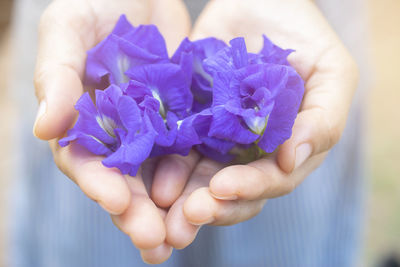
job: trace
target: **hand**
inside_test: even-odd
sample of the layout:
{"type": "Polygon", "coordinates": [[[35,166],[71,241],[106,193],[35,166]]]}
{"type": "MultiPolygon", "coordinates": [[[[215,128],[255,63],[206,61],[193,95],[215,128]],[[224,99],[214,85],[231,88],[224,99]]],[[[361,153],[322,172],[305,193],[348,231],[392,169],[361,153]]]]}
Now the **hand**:
{"type": "MultiPolygon", "coordinates": [[[[326,154],[340,138],[345,125],[349,109],[358,79],[357,67],[345,48],[312,1],[306,0],[299,1],[259,0],[242,1],[238,0],[214,0],[209,3],[199,18],[192,33],[192,38],[197,39],[213,36],[228,41],[235,37],[244,36],[249,50],[255,52],[261,48],[262,34],[266,34],[272,41],[284,48],[291,48],[297,51],[288,57],[290,62],[306,82],[306,90],[302,105],[294,126],[291,138],[281,145],[274,155],[260,159],[247,165],[239,165],[226,167],[207,159],[201,159],[196,166],[185,164],[194,170],[188,181],[183,193],[171,207],[166,217],[167,243],[177,248],[184,248],[194,240],[200,226],[204,224],[219,225],[235,224],[251,218],[260,212],[267,199],[281,196],[291,192],[315,169],[322,163],[326,154]]],[[[157,189],[153,189],[153,199],[158,200],[157,189]]]]}
{"type": "Polygon", "coordinates": [[[157,263],[169,257],[172,250],[170,246],[163,245],[166,234],[163,218],[165,211],[158,209],[148,195],[146,185],[150,176],[148,171],[154,168],[155,161],[148,161],[136,177],[122,176],[118,170],[105,168],[101,163],[102,157],[96,156],[89,153],[79,145],[73,144],[65,148],[60,148],[57,142],[73,124],[77,115],[74,105],[84,91],[82,80],[85,68],[86,52],[100,41],[111,31],[120,15],[125,13],[130,21],[135,25],[152,23],[157,25],[165,37],[170,52],[174,51],[182,39],[188,34],[190,27],[188,14],[180,0],[120,0],[111,2],[104,0],[59,0],[53,2],[44,13],[41,19],[39,30],[39,48],[35,73],[35,87],[40,106],[33,133],[39,138],[49,141],[56,163],[60,169],[76,183],[88,197],[96,201],[111,214],[114,222],[121,230],[129,235],[136,246],[141,249],[144,260],[153,263],[157,263]]]}

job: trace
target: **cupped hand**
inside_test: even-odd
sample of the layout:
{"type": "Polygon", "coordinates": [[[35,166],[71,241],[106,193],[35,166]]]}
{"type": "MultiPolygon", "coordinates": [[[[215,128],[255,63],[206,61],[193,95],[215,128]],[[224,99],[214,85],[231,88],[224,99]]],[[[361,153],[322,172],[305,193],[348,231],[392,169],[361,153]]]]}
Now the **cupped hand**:
{"type": "MultiPolygon", "coordinates": [[[[277,0],[251,0],[247,1],[233,0],[214,0],[209,3],[199,18],[192,33],[192,40],[213,36],[227,41],[238,36],[244,36],[250,52],[257,52],[262,46],[262,34],[266,34],[270,39],[281,47],[295,49],[294,53],[290,55],[288,60],[305,81],[306,90],[302,104],[294,125],[291,138],[281,145],[273,155],[265,157],[246,165],[224,166],[208,159],[201,159],[194,167],[192,161],[186,160],[181,165],[194,170],[192,174],[179,182],[180,185],[188,180],[182,195],[177,198],[166,216],[167,243],[177,248],[183,248],[189,245],[195,238],[200,226],[205,224],[218,225],[229,225],[239,223],[258,214],[268,199],[277,197],[290,193],[314,170],[322,163],[327,152],[338,142],[344,128],[358,79],[357,67],[348,52],[313,2],[308,0],[281,1],[277,0]]],[[[157,202],[163,193],[153,188],[153,198],[157,202]]]]}
{"type": "MultiPolygon", "coordinates": [[[[39,28],[39,41],[35,80],[36,94],[40,105],[33,132],[38,138],[49,141],[57,166],[78,185],[87,196],[96,201],[107,211],[112,214],[113,221],[121,230],[129,235],[136,246],[141,249],[143,258],[150,263],[158,263],[168,258],[172,250],[170,246],[164,244],[166,233],[163,217],[165,212],[157,207],[150,198],[146,188],[152,176],[149,172],[154,168],[155,161],[148,161],[136,177],[123,176],[118,170],[105,168],[101,163],[102,157],[91,154],[76,143],[62,149],[57,142],[73,124],[77,116],[74,105],[84,91],[82,81],[85,67],[86,51],[93,47],[110,33],[120,15],[125,13],[133,25],[144,24],[156,24],[165,38],[170,52],[174,51],[184,37],[188,35],[190,28],[189,18],[183,3],[179,0],[119,0],[115,1],[99,0],[57,0],[52,3],[42,15],[39,28]]],[[[185,177],[190,174],[182,173],[185,177]]]]}

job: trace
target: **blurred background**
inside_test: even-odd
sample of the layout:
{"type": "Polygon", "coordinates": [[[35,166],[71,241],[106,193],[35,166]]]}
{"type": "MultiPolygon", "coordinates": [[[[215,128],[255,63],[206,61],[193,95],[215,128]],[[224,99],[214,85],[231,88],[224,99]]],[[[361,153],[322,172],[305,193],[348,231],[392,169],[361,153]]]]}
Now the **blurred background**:
{"type": "MultiPolygon", "coordinates": [[[[363,266],[392,266],[396,267],[395,258],[400,259],[400,113],[399,109],[400,91],[400,0],[365,0],[368,4],[369,40],[368,48],[373,76],[368,101],[368,143],[367,149],[368,156],[369,190],[367,224],[363,257],[363,266]]],[[[12,12],[13,0],[0,0],[0,138],[1,142],[0,157],[0,212],[4,217],[7,213],[7,197],[9,185],[12,178],[12,171],[15,167],[16,157],[11,151],[10,141],[17,132],[13,123],[17,116],[14,103],[7,89],[13,63],[12,54],[13,46],[10,37],[10,20],[12,12]]],[[[0,266],[5,266],[4,263],[7,256],[7,226],[4,219],[0,219],[0,266]]]]}

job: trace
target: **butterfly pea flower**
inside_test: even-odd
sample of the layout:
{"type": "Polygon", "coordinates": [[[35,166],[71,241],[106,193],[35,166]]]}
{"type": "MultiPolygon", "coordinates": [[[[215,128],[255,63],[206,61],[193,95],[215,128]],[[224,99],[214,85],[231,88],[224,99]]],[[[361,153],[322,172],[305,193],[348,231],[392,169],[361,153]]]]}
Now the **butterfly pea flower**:
{"type": "Polygon", "coordinates": [[[137,27],[133,27],[123,14],[119,19],[110,35],[109,35],[96,46],[87,52],[87,57],[85,78],[85,82],[90,85],[94,85],[98,88],[102,83],[119,85],[123,83],[129,82],[129,78],[124,74],[133,67],[169,61],[165,40],[155,25],[141,25],[137,27]]]}
{"type": "Polygon", "coordinates": [[[78,101],[75,107],[79,112],[79,117],[74,127],[68,131],[68,136],[59,141],[60,146],[67,146],[70,142],[75,141],[79,144],[85,147],[94,154],[106,156],[102,163],[108,167],[116,167],[120,169],[123,174],[136,175],[139,167],[142,162],[149,157],[151,151],[154,144],[156,133],[147,114],[143,112],[134,100],[130,97],[123,94],[121,89],[118,86],[112,85],[105,90],[95,90],[95,104],[88,92],[84,93],[78,101]]]}
{"type": "Polygon", "coordinates": [[[252,62],[248,52],[243,38],[237,38],[230,41],[231,46],[221,50],[214,56],[207,59],[205,63],[206,69],[213,73],[214,81],[212,111],[214,116],[210,126],[209,136],[219,139],[226,140],[245,145],[255,143],[267,153],[271,153],[282,143],[291,136],[291,130],[298,112],[304,91],[303,81],[292,67],[285,65],[252,62]]]}
{"type": "Polygon", "coordinates": [[[184,155],[189,153],[190,148],[199,141],[192,127],[192,122],[196,119],[190,116],[192,110],[193,96],[190,87],[191,80],[189,79],[191,72],[180,65],[169,63],[166,64],[159,64],[147,65],[135,68],[127,72],[127,74],[131,81],[125,90],[126,94],[141,103],[146,99],[153,104],[156,99],[156,105],[152,104],[146,109],[152,122],[154,128],[158,134],[156,138],[156,145],[153,150],[152,155],[168,154],[175,153],[184,155]]]}
{"type": "Polygon", "coordinates": [[[175,113],[178,118],[181,119],[189,115],[191,110],[193,100],[193,96],[190,90],[190,84],[187,79],[186,72],[178,65],[170,63],[165,64],[152,64],[134,68],[126,73],[132,82],[126,89],[126,94],[134,98],[145,96],[151,96],[158,100],[159,104],[159,109],[157,110],[164,119],[169,111],[175,113]]]}
{"type": "Polygon", "coordinates": [[[184,39],[172,57],[168,57],[165,41],[155,25],[132,26],[122,14],[110,35],[88,52],[86,65],[85,82],[95,88],[107,88],[83,94],[75,106],[80,115],[74,127],[68,131],[68,136],[59,141],[60,146],[65,146],[74,141],[85,147],[94,154],[105,156],[103,164],[108,167],[117,167],[124,174],[136,175],[141,163],[148,158],[170,154],[186,155],[194,148],[206,157],[222,162],[247,162],[272,151],[290,137],[292,127],[300,105],[304,91],[304,84],[300,77],[290,65],[286,57],[294,50],[280,48],[263,35],[264,44],[259,53],[249,53],[243,38],[234,38],[228,45],[216,38],[208,38],[192,42],[188,38],[184,39]]]}
{"type": "Polygon", "coordinates": [[[177,121],[177,134],[176,139],[172,145],[168,146],[162,146],[156,145],[153,149],[151,156],[157,156],[171,154],[179,154],[183,156],[187,156],[192,148],[197,145],[202,144],[203,140],[207,135],[212,115],[210,111],[207,109],[198,113],[192,114],[192,115],[181,120],[177,121]]]}
{"type": "Polygon", "coordinates": [[[204,60],[216,54],[220,50],[228,46],[222,41],[212,37],[211,37],[191,42],[187,37],[183,40],[177,50],[171,58],[171,62],[178,64],[181,62],[182,58],[185,54],[192,54],[192,66],[193,72],[191,76],[192,81],[191,88],[194,98],[193,109],[192,107],[193,112],[198,112],[211,106],[212,98],[212,93],[213,79],[210,73],[205,70],[203,64],[204,60]]]}

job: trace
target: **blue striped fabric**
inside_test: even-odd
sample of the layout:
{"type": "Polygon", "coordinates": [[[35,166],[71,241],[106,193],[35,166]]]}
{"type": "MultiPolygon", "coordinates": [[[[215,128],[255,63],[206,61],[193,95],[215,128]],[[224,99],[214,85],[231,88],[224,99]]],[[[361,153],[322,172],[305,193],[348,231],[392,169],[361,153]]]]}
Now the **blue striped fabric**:
{"type": "MultiPolygon", "coordinates": [[[[246,222],[234,226],[224,227],[204,227],[193,244],[182,251],[175,251],[171,259],[160,266],[199,266],[238,267],[242,266],[303,267],[345,267],[356,266],[358,257],[363,227],[363,216],[364,184],[362,139],[362,94],[360,92],[354,105],[342,140],[329,154],[326,161],[290,195],[268,201],[262,212],[256,217],[246,222]]],[[[114,227],[107,213],[86,197],[70,180],[63,176],[53,163],[50,152],[46,144],[31,137],[31,125],[36,108],[31,81],[31,76],[34,60],[34,49],[26,49],[26,43],[32,44],[36,33],[31,27],[36,27],[38,16],[48,1],[37,1],[22,0],[17,3],[16,10],[17,20],[14,28],[16,36],[16,49],[21,60],[17,62],[18,75],[28,79],[16,79],[14,84],[16,95],[25,115],[21,120],[21,132],[18,141],[20,166],[12,193],[13,198],[11,211],[10,266],[21,267],[75,267],[146,266],[141,260],[138,252],[131,243],[129,238],[114,227]]]]}

